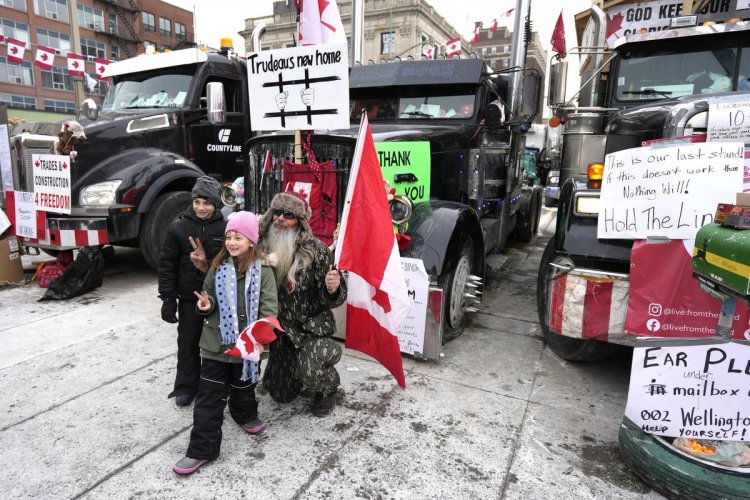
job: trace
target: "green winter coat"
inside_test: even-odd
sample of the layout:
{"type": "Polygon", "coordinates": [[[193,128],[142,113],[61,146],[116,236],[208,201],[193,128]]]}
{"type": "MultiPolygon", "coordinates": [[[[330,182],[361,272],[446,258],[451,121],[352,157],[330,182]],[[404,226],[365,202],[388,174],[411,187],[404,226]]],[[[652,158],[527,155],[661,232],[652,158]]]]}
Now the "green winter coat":
{"type": "MultiPolygon", "coordinates": [[[[208,315],[204,324],[199,344],[202,358],[229,363],[241,363],[243,359],[223,354],[227,350],[234,346],[223,344],[220,329],[220,314],[217,308],[217,301],[215,293],[215,270],[210,268],[203,285],[203,290],[207,292],[212,308],[206,313],[198,313],[208,315]]],[[[277,289],[273,269],[265,264],[261,266],[261,288],[260,293],[258,319],[270,316],[277,317],[278,311],[277,289]]],[[[237,309],[239,327],[240,333],[247,325],[246,300],[238,300],[237,309]]],[[[245,291],[245,273],[237,275],[237,290],[245,291]]]]}

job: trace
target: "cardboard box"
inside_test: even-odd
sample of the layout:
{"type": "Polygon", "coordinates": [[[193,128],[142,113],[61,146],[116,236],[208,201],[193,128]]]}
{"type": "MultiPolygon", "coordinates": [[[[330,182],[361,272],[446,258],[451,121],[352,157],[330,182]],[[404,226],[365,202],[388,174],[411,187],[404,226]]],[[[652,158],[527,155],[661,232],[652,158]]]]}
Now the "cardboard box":
{"type": "Polygon", "coordinates": [[[23,270],[19,243],[15,235],[0,237],[0,285],[12,283],[17,284],[25,281],[25,275],[23,270]]]}
{"type": "Polygon", "coordinates": [[[748,193],[737,193],[736,196],[736,205],[745,206],[750,206],[750,192],[748,193]]]}

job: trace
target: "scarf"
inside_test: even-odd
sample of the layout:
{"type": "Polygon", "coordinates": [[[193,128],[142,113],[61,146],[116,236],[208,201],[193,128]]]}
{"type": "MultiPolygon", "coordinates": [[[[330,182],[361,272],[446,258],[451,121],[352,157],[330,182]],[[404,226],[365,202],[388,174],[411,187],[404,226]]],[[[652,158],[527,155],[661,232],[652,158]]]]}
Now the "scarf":
{"type": "MultiPolygon", "coordinates": [[[[227,258],[218,267],[216,275],[216,290],[220,316],[220,329],[223,345],[234,346],[240,333],[239,322],[237,311],[237,274],[233,259],[227,258]]],[[[261,260],[257,259],[248,270],[245,279],[245,288],[244,292],[247,320],[248,325],[257,320],[259,311],[261,260]]],[[[243,368],[240,380],[245,381],[249,380],[253,383],[257,382],[259,374],[259,363],[243,359],[243,368]]]]}

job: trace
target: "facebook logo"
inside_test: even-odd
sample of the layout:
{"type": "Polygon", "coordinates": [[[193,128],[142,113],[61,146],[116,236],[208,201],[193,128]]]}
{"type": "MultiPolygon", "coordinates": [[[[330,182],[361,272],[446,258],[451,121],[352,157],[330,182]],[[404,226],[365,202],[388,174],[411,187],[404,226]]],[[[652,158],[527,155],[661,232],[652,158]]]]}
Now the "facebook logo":
{"type": "Polygon", "coordinates": [[[660,322],[657,320],[652,318],[647,320],[646,325],[648,331],[651,332],[656,332],[660,330],[661,326],[660,322]]]}

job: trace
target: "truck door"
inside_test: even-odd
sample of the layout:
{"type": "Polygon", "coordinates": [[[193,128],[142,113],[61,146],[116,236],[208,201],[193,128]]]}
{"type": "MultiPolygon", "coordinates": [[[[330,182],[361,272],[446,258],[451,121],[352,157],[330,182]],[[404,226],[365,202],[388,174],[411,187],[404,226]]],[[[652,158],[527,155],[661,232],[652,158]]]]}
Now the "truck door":
{"type": "Polygon", "coordinates": [[[218,81],[222,83],[224,87],[226,108],[225,123],[211,123],[205,118],[190,126],[188,133],[193,147],[192,157],[205,173],[214,175],[223,180],[229,181],[243,175],[242,167],[236,165],[236,160],[240,154],[244,143],[248,136],[248,119],[246,114],[242,112],[242,103],[243,95],[240,81],[226,78],[210,78],[203,84],[200,102],[202,108],[206,107],[206,87],[209,82],[218,81]]]}

